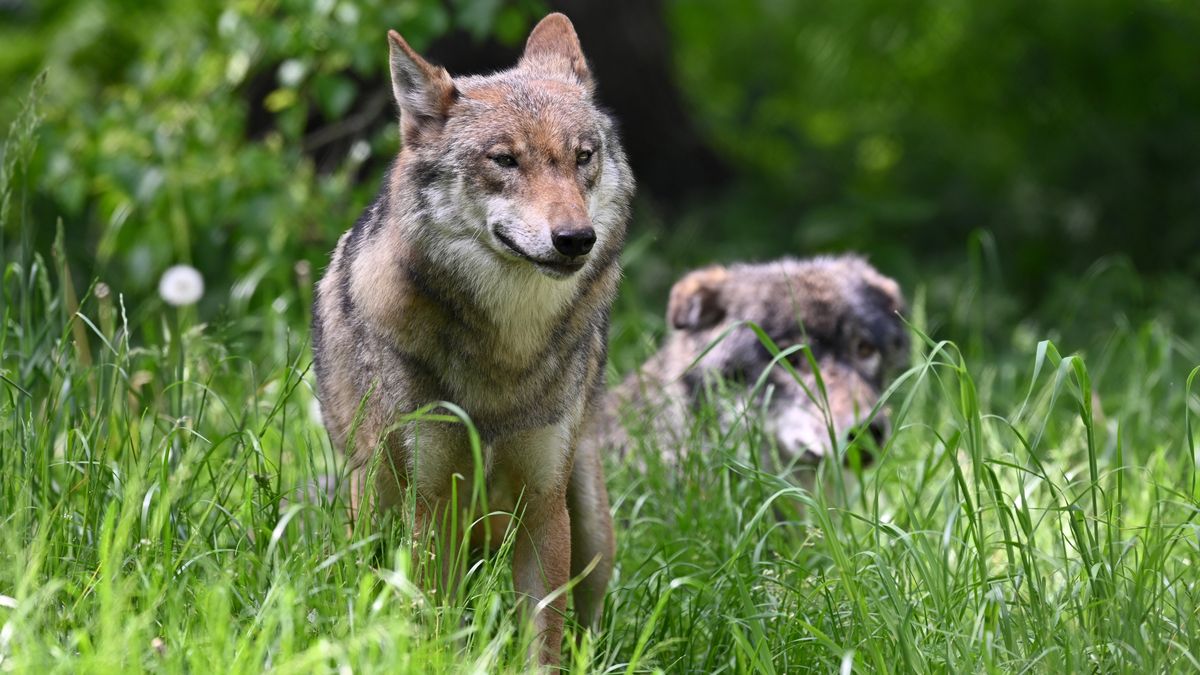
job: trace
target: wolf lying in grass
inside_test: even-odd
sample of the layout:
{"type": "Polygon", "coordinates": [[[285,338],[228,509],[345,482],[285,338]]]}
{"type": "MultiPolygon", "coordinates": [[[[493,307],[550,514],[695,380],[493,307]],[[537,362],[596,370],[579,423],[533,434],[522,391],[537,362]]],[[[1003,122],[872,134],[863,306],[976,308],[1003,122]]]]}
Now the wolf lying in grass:
{"type": "MultiPolygon", "coordinates": [[[[899,315],[905,304],[898,284],[855,255],[706,267],[684,276],[671,290],[667,315],[671,330],[662,349],[606,396],[603,414],[596,418],[583,445],[591,453],[628,451],[631,428],[651,432],[671,463],[692,444],[696,417],[704,403],[715,403],[722,428],[759,421],[768,441],[762,448],[762,466],[773,471],[794,470],[797,478],[811,476],[811,466],[841,451],[849,438],[865,432],[881,447],[891,430],[884,411],[873,412],[891,375],[907,361],[910,341],[899,315]],[[808,356],[800,349],[787,356],[799,379],[778,362],[772,366],[773,354],[750,327],[739,322],[754,322],[782,352],[801,344],[809,347],[818,372],[812,370],[808,356]],[[722,385],[725,405],[705,395],[722,385]],[[820,395],[816,373],[824,384],[825,398],[820,395]]],[[[871,456],[859,453],[864,463],[871,456]]]]}
{"type": "MultiPolygon", "coordinates": [[[[575,450],[583,427],[602,391],[610,307],[620,275],[618,262],[634,183],[611,119],[593,102],[593,81],[571,22],[561,14],[551,14],[534,27],[518,66],[492,75],[453,78],[415,53],[398,34],[390,33],[392,84],[400,111],[403,147],[376,200],[339,242],[314,302],[313,351],[324,421],[334,443],[346,451],[351,465],[351,506],[355,514],[393,508],[415,492],[415,532],[443,542],[461,540],[453,522],[463,522],[451,495],[469,495],[476,462],[465,426],[430,420],[397,425],[405,414],[440,400],[464,409],[480,434],[489,510],[522,512],[513,545],[513,581],[541,637],[540,662],[558,662],[566,598],[543,599],[594,563],[598,566],[573,590],[575,611],[586,626],[598,624],[613,557],[612,525],[599,457],[575,450]]],[[[443,584],[452,587],[460,571],[446,568],[454,555],[441,551],[443,584]]]]}

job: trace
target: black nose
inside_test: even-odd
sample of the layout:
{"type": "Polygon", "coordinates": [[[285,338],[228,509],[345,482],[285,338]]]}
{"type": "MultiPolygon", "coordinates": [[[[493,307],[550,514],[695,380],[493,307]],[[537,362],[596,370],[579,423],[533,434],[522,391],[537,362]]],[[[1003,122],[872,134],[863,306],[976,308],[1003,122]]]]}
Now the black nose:
{"type": "Polygon", "coordinates": [[[572,257],[582,256],[590,252],[596,240],[595,231],[589,227],[556,231],[552,233],[552,242],[555,249],[561,254],[572,257]]]}
{"type": "MultiPolygon", "coordinates": [[[[851,430],[850,439],[860,441],[851,447],[852,451],[856,451],[860,465],[864,468],[874,463],[875,458],[874,453],[882,449],[890,434],[890,424],[886,417],[880,415],[868,423],[857,427],[851,430]],[[863,435],[869,435],[870,441],[863,439],[863,435]]],[[[850,465],[851,459],[847,454],[846,463],[850,465]]]]}
{"type": "Polygon", "coordinates": [[[883,416],[878,416],[869,423],[868,430],[876,445],[881,448],[887,440],[890,433],[890,423],[883,416]]]}
{"type": "Polygon", "coordinates": [[[858,443],[848,447],[844,459],[844,464],[848,467],[854,466],[855,460],[861,468],[866,468],[872,465],[875,459],[874,453],[862,443],[858,443]]]}

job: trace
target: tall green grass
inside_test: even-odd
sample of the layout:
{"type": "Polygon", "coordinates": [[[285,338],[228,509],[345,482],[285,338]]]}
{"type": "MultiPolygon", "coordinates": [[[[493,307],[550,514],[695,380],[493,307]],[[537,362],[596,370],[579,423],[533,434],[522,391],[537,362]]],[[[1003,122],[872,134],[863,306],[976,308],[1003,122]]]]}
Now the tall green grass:
{"type": "MultiPolygon", "coordinates": [[[[663,462],[656,438],[638,437],[628,462],[609,458],[609,482],[618,531],[618,559],[603,630],[593,635],[571,628],[563,666],[573,672],[1179,672],[1200,668],[1200,535],[1195,467],[1197,351],[1160,322],[1104,328],[1085,362],[1021,325],[992,344],[969,333],[958,343],[925,338],[927,310],[918,295],[914,365],[887,395],[896,431],[875,466],[848,482],[831,475],[808,492],[757,469],[757,420],[724,436],[702,415],[695,434],[722,442],[677,464],[663,462]]],[[[22,206],[23,168],[37,126],[31,107],[9,137],[4,156],[4,249],[0,347],[0,672],[512,672],[525,670],[530,631],[518,620],[505,552],[471,566],[456,599],[447,603],[416,582],[404,522],[354,530],[346,526],[342,497],[297,498],[311,480],[342,471],[318,420],[304,330],[288,313],[233,317],[205,326],[193,312],[152,302],[133,307],[104,285],[75,286],[58,251],[33,251],[22,206]]],[[[637,326],[642,317],[623,313],[615,324],[637,326]]]]}

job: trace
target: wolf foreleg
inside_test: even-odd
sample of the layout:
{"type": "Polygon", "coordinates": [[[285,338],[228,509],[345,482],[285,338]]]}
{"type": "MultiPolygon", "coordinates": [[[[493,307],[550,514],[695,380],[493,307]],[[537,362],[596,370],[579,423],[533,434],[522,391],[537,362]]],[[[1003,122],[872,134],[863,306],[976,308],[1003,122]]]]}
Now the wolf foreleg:
{"type": "Polygon", "coordinates": [[[513,571],[514,587],[520,597],[526,615],[532,620],[537,636],[531,651],[542,665],[555,665],[559,662],[566,600],[562,593],[543,606],[543,602],[551,592],[564,586],[568,579],[571,555],[570,519],[563,496],[559,495],[527,502],[519,524],[514,545],[513,571]]]}

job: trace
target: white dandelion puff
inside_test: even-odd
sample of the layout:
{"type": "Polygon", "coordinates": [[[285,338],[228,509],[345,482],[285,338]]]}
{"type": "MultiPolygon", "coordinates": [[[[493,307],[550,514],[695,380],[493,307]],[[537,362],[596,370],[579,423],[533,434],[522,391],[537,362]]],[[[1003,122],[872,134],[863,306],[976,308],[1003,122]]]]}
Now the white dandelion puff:
{"type": "Polygon", "coordinates": [[[281,85],[285,87],[294,88],[298,86],[305,76],[307,69],[306,65],[302,61],[295,59],[290,59],[283,62],[279,68],[278,73],[278,77],[281,85]]]}
{"type": "Polygon", "coordinates": [[[177,265],[169,268],[163,273],[158,288],[160,296],[169,304],[175,306],[186,306],[196,303],[202,296],[204,292],[204,283],[203,278],[199,271],[189,265],[177,265]]]}
{"type": "Polygon", "coordinates": [[[354,142],[349,151],[349,157],[352,162],[357,163],[361,163],[370,157],[370,145],[365,141],[360,139],[354,142]]]}

